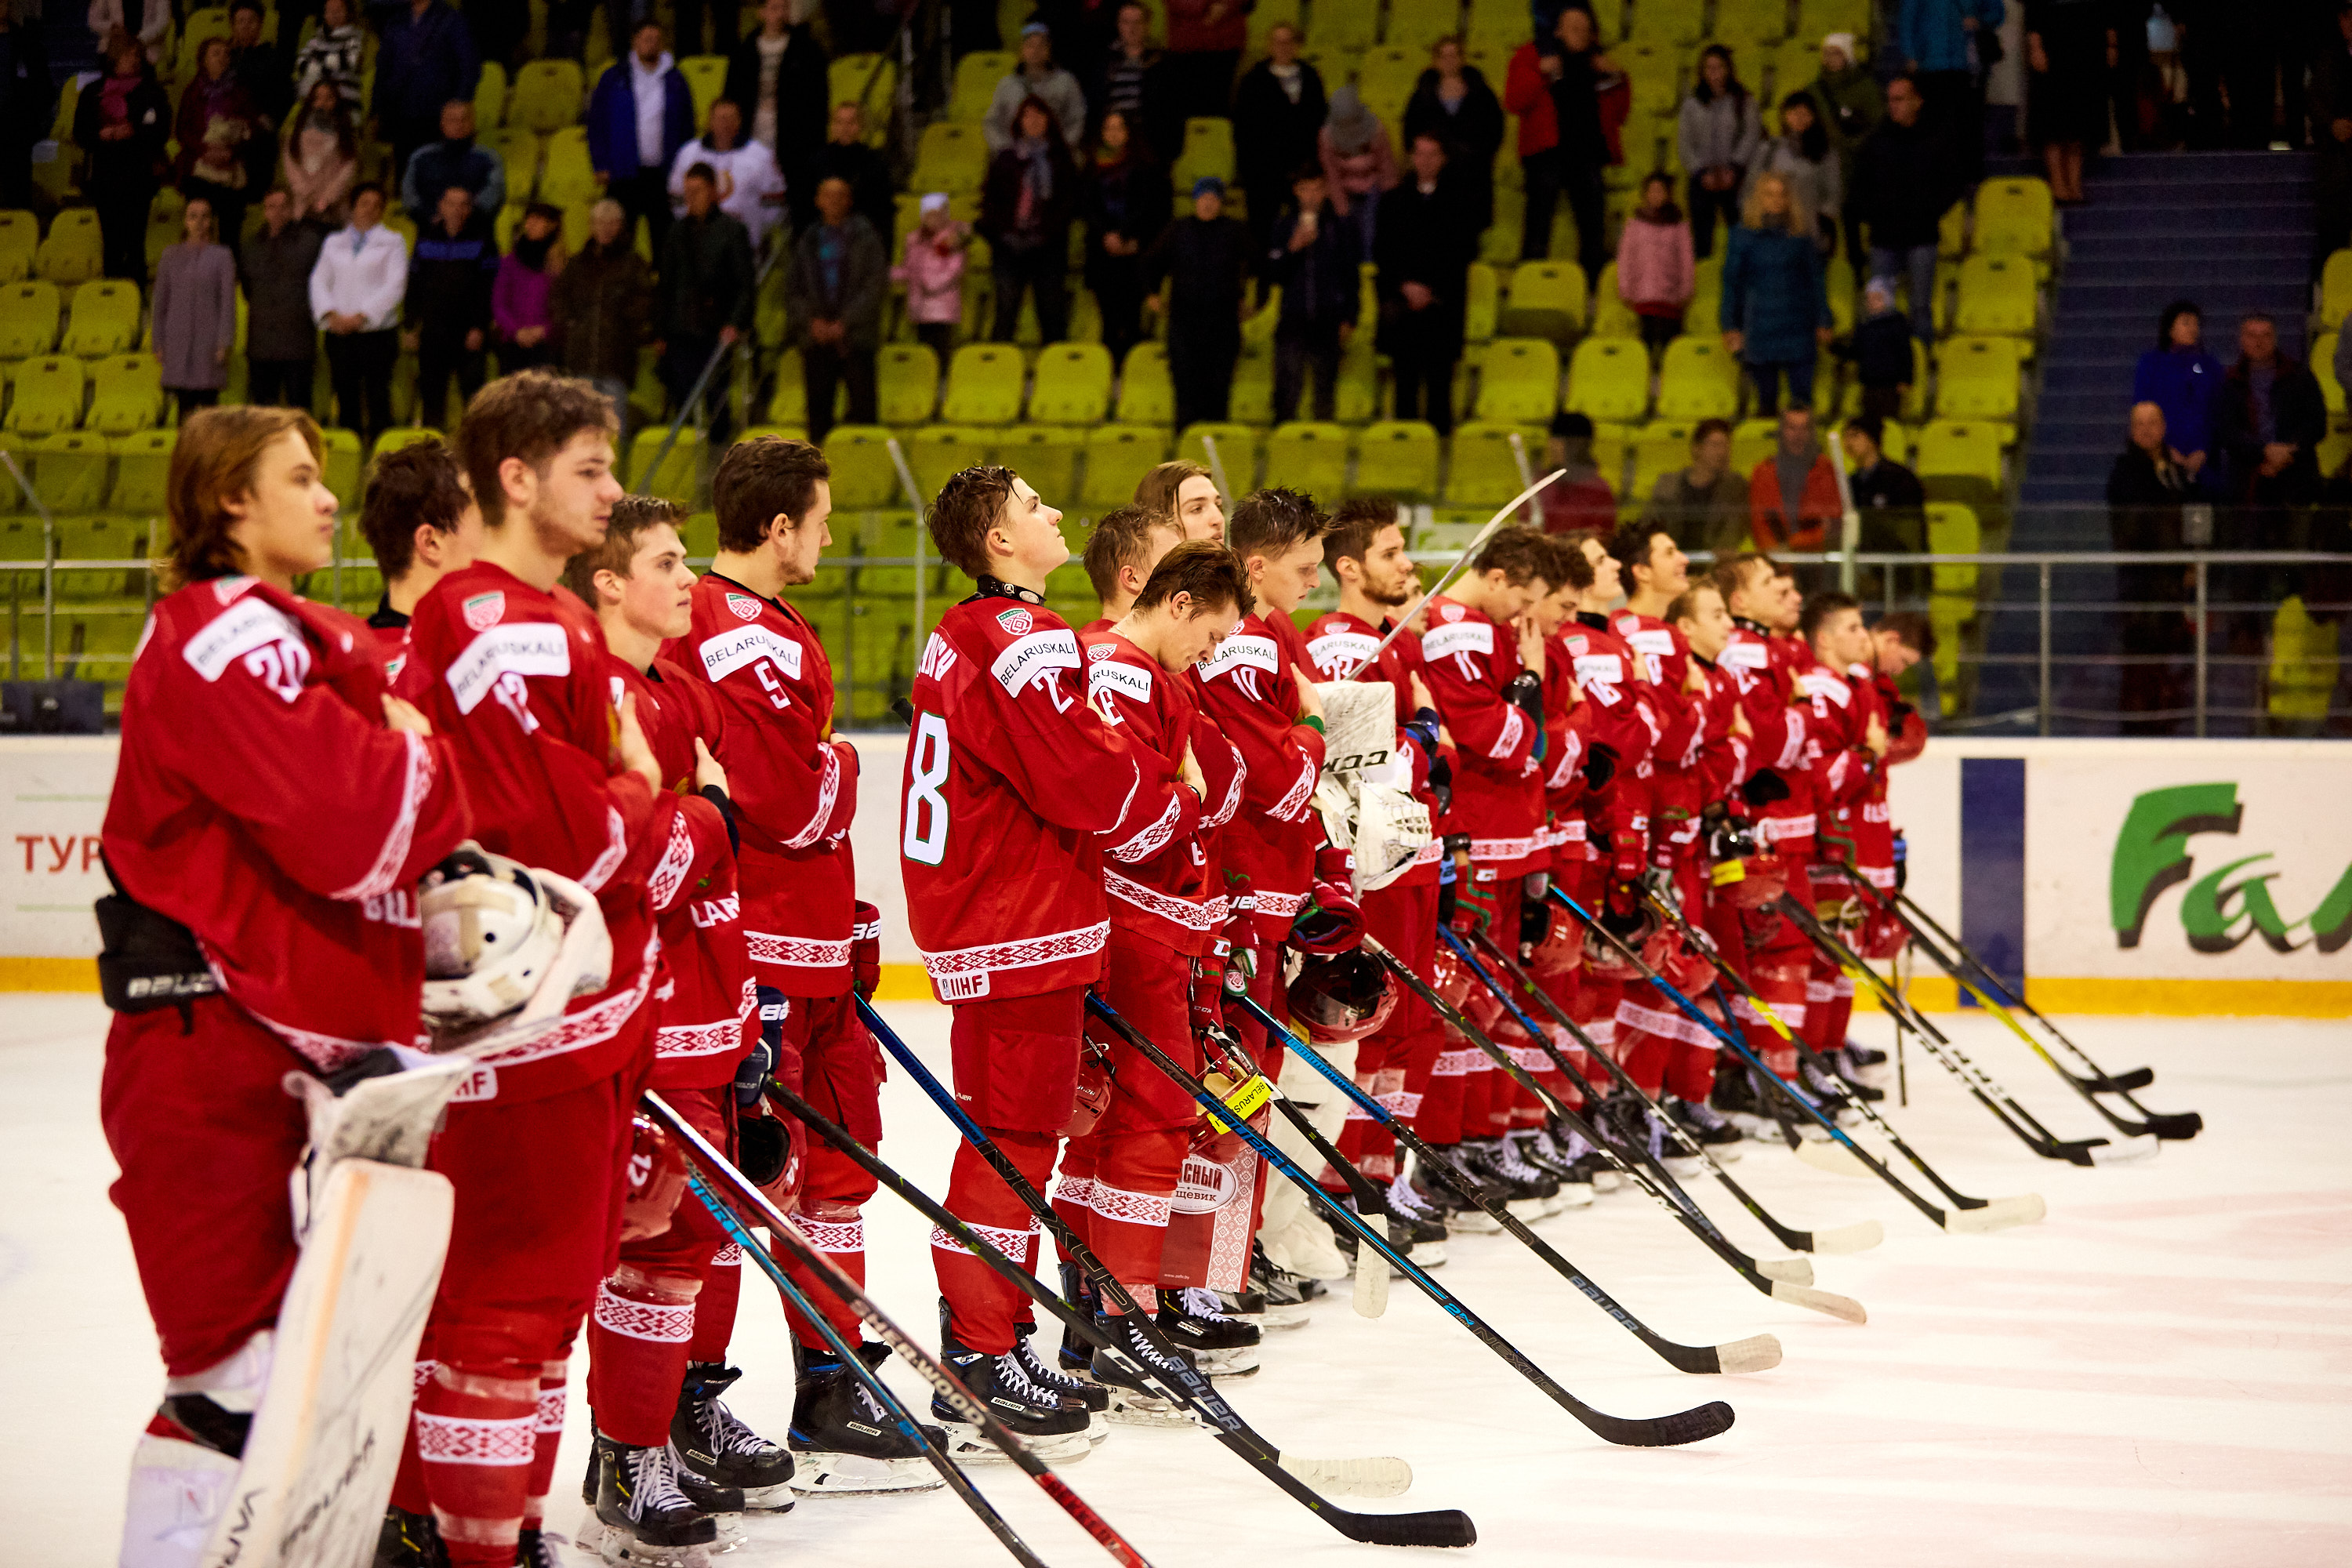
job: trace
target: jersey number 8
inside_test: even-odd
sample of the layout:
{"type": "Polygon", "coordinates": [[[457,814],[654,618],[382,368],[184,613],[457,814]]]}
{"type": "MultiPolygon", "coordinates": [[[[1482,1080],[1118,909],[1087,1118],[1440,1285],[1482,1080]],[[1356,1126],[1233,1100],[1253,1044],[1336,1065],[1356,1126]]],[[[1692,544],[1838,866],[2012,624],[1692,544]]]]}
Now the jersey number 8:
{"type": "Polygon", "coordinates": [[[910,776],[904,808],[902,851],[906,858],[928,865],[939,866],[943,858],[948,829],[948,805],[940,790],[948,776],[950,764],[950,741],[943,717],[927,711],[919,716],[914,733],[910,776]]]}

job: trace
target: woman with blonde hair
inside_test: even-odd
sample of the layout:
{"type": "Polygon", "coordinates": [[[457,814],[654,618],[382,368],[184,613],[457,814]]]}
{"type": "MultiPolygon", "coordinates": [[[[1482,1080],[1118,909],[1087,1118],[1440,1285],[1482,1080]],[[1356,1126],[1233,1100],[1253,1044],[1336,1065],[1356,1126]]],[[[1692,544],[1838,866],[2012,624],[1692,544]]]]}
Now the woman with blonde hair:
{"type": "Polygon", "coordinates": [[[1780,383],[1785,377],[1790,406],[1811,406],[1817,352],[1832,335],[1833,320],[1826,296],[1824,262],[1818,245],[1814,218],[1784,174],[1769,170],[1758,175],[1749,191],[1739,226],[1729,237],[1722,275],[1719,321],[1727,348],[1745,364],[1757,394],[1752,414],[1767,417],[1779,410],[1780,383]]]}

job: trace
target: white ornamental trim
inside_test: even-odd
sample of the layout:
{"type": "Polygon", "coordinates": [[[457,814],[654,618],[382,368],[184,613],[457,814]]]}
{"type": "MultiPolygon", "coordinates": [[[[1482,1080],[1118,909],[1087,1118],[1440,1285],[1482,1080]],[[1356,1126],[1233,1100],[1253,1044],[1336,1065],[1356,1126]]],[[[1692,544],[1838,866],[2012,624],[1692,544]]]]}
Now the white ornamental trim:
{"type": "Polygon", "coordinates": [[[1164,1229],[1170,1222],[1173,1198],[1112,1187],[1098,1181],[1094,1184],[1089,1205],[1095,1215],[1112,1222],[1164,1229]]]}
{"type": "Polygon", "coordinates": [[[368,872],[349,887],[329,896],[339,900],[354,901],[383,896],[397,884],[399,870],[408,858],[417,817],[434,780],[436,768],[432,751],[417,734],[405,731],[405,772],[402,802],[368,872]]]}
{"type": "Polygon", "coordinates": [[[865,1251],[865,1232],[862,1217],[845,1222],[814,1221],[804,1216],[795,1215],[793,1222],[811,1246],[817,1250],[830,1254],[856,1254],[865,1251]]]}
{"type": "Polygon", "coordinates": [[[1436,1056],[1432,1077],[1465,1077],[1473,1068],[1475,1064],[1485,1061],[1484,1054],[1475,1049],[1464,1050],[1443,1050],[1436,1056]]]}
{"type": "Polygon", "coordinates": [[[534,1431],[539,1434],[561,1434],[563,1429],[567,1407],[566,1389],[561,1385],[553,1387],[542,1387],[539,1394],[534,1421],[534,1431]]]}
{"type": "Polygon", "coordinates": [[[655,1054],[658,1059],[681,1059],[724,1053],[741,1047],[743,1018],[737,1016],[703,1024],[659,1026],[656,1031],[655,1054]]]}
{"type": "Polygon", "coordinates": [[[1148,858],[1164,847],[1172,837],[1181,814],[1182,795],[1172,792],[1161,815],[1157,820],[1109,851],[1110,857],[1124,863],[1133,864],[1148,858]]]}
{"type": "Polygon", "coordinates": [[[418,1411],[415,1415],[415,1436],[420,1459],[428,1464],[521,1467],[530,1464],[536,1448],[536,1413],[502,1420],[450,1416],[418,1411]]]}
{"type": "Polygon", "coordinates": [[[1165,894],[1104,868],[1105,889],[1110,897],[1192,931],[1208,931],[1215,922],[1209,909],[1203,904],[1165,894]]]}
{"type": "Polygon", "coordinates": [[[1472,839],[1469,853],[1474,862],[1507,863],[1537,855],[1547,847],[1545,836],[1539,831],[1533,835],[1519,837],[1472,839]]]}
{"type": "Polygon", "coordinates": [[[1817,815],[1809,813],[1800,816],[1767,817],[1757,823],[1757,831],[1759,841],[1769,842],[1811,836],[1816,832],[1817,815]]]}
{"type": "Polygon", "coordinates": [[[692,1303],[670,1304],[635,1301],[615,1295],[608,1284],[600,1287],[593,1315],[596,1325],[624,1337],[661,1343],[683,1343],[692,1341],[695,1313],[692,1303]]]}
{"type": "MultiPolygon", "coordinates": [[[[1801,1030],[1806,1021],[1807,1003],[1773,1000],[1768,1003],[1780,1020],[1792,1031],[1801,1030]]],[[[1732,998],[1734,1016],[1742,1022],[1766,1028],[1770,1027],[1762,1015],[1754,1008],[1745,996],[1736,995],[1732,998]]]]}
{"type": "Polygon", "coordinates": [[[744,933],[749,955],[753,962],[798,968],[838,968],[850,963],[851,944],[848,941],[825,942],[745,929],[744,933]]]}
{"type": "Polygon", "coordinates": [[[935,978],[1044,965],[1099,952],[1107,943],[1109,925],[1107,920],[1089,926],[1006,942],[920,954],[927,972],[935,978]]]}
{"type": "Polygon", "coordinates": [[[1616,1010],[1615,1022],[1638,1031],[1704,1049],[1715,1050],[1719,1043],[1713,1035],[1682,1014],[1641,1005],[1630,1000],[1622,1000],[1616,1010]]]}
{"type": "MultiPolygon", "coordinates": [[[[1025,1229],[997,1227],[965,1221],[970,1229],[1013,1262],[1024,1261],[1031,1239],[1042,1237],[1042,1226],[1034,1222],[1025,1229]]],[[[940,1227],[933,1226],[929,1240],[934,1247],[952,1252],[970,1253],[971,1249],[940,1227]]]]}
{"type": "Polygon", "coordinates": [[[1318,780],[1319,769],[1311,758],[1303,763],[1299,773],[1285,795],[1266,814],[1279,820],[1291,821],[1302,819],[1307,809],[1307,803],[1318,780]]]}
{"type": "Polygon", "coordinates": [[[1276,893],[1259,889],[1254,895],[1255,914],[1278,919],[1294,919],[1307,899],[1304,893],[1289,894],[1276,893]]]}
{"type": "Polygon", "coordinates": [[[783,841],[787,848],[801,848],[817,841],[832,814],[840,788],[841,765],[839,750],[830,744],[820,745],[821,759],[818,767],[817,798],[812,816],[800,830],[783,841]]]}
{"type": "Polygon", "coordinates": [[[693,863],[694,847],[692,835],[682,811],[672,813],[670,833],[662,857],[648,880],[648,891],[652,908],[657,911],[667,910],[683,886],[693,863]]]}

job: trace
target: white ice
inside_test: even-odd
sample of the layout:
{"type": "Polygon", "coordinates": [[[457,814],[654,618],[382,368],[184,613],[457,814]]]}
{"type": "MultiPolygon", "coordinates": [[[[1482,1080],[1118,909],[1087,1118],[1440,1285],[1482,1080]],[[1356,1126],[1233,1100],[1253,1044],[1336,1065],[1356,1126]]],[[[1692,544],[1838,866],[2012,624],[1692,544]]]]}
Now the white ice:
{"type": "MultiPolygon", "coordinates": [[[[1738,1413],[1727,1435],[1685,1449],[1615,1448],[1596,1438],[1401,1280],[1383,1320],[1358,1319],[1339,1283],[1303,1329],[1270,1336],[1263,1372],[1225,1384],[1240,1411],[1275,1442],[1304,1456],[1402,1455],[1417,1476],[1410,1494],[1361,1510],[1463,1508],[1475,1519],[1485,1561],[1653,1564],[2352,1563],[2352,1028],[2341,1022],[2060,1020],[2110,1070],[2153,1066],[2152,1108],[2203,1112],[2208,1131],[2144,1163],[2085,1170],[2033,1158],[1914,1047],[1898,1124],[1956,1185],[1982,1196],[2042,1193],[2045,1223],[1984,1237],[1945,1237],[1878,1184],[1818,1172],[1751,1142],[1734,1173],[1787,1223],[1821,1228],[1875,1216],[1888,1237],[1875,1252],[1815,1261],[1821,1287],[1861,1300],[1871,1321],[1853,1327],[1758,1296],[1639,1195],[1622,1193],[1541,1225],[1544,1236],[1664,1335],[1696,1344],[1774,1332],[1787,1359],[1762,1374],[1700,1378],[1670,1370],[1507,1237],[1456,1237],[1438,1278],[1571,1391],[1610,1413],[1651,1416],[1721,1397],[1738,1413]]],[[[0,1034],[0,1503],[5,1563],[70,1568],[112,1563],[128,1453],[159,1392],[160,1368],[121,1223],[104,1195],[114,1171],[96,1121],[105,1016],[95,998],[11,997],[0,1034]]],[[[1119,1429],[1066,1478],[1159,1568],[1276,1558],[1296,1564],[1370,1560],[1201,1433],[1119,1429]]],[[[754,1518],[730,1563],[992,1565],[1007,1559],[956,1500],[942,1490],[914,1498],[805,1500],[789,1516],[754,1518]]],[[[928,1343],[937,1310],[926,1224],[886,1194],[868,1207],[874,1294],[928,1343]]],[[[765,1433],[782,1434],[793,1397],[786,1332],[773,1296],[747,1278],[734,1358],[749,1370],[733,1407],[765,1433]]],[[[2087,1107],[1985,1018],[1965,1016],[1957,1036],[2063,1136],[2102,1131],[2087,1107]]],[[[1039,1490],[1002,1464],[974,1470],[984,1491],[1055,1568],[1106,1560],[1039,1490]]],[[[885,1088],[886,1155],[932,1194],[942,1193],[952,1135],[902,1073],[885,1088]]],[[[587,1419],[577,1374],[551,1526],[573,1528],[587,1419]]],[[[912,1004],[885,1011],[944,1073],[945,1011],[912,1004]]],[[[1718,1221],[1747,1249],[1777,1256],[1768,1234],[1718,1192],[1699,1188],[1718,1221]]],[[[1884,1044],[1885,1020],[1864,1016],[1857,1037],[1884,1044]]],[[[921,1400],[903,1367],[893,1385],[921,1400]]]]}

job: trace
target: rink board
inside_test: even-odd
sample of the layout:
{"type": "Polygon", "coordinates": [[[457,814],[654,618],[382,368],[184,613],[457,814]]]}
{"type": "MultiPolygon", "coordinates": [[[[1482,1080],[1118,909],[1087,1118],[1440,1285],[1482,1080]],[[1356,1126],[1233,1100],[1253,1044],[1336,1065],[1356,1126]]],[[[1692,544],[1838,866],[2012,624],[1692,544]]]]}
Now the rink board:
{"type": "MultiPolygon", "coordinates": [[[[1892,820],[1906,831],[1909,894],[2003,974],[2022,975],[2037,1005],[2075,1013],[2352,1016],[2352,822],[2342,810],[2352,752],[2343,742],[2285,741],[1936,740],[1925,755],[1891,774],[1892,820]]],[[[0,836],[0,989],[94,990],[92,901],[106,889],[97,849],[117,744],[110,737],[0,740],[7,826],[0,836]]],[[[882,910],[886,997],[928,995],[906,921],[902,885],[896,875],[904,733],[859,735],[861,804],[852,832],[861,893],[882,910]]],[[[1939,976],[1921,974],[1915,992],[1927,1006],[1952,1006],[1956,989],[1939,976]]]]}

